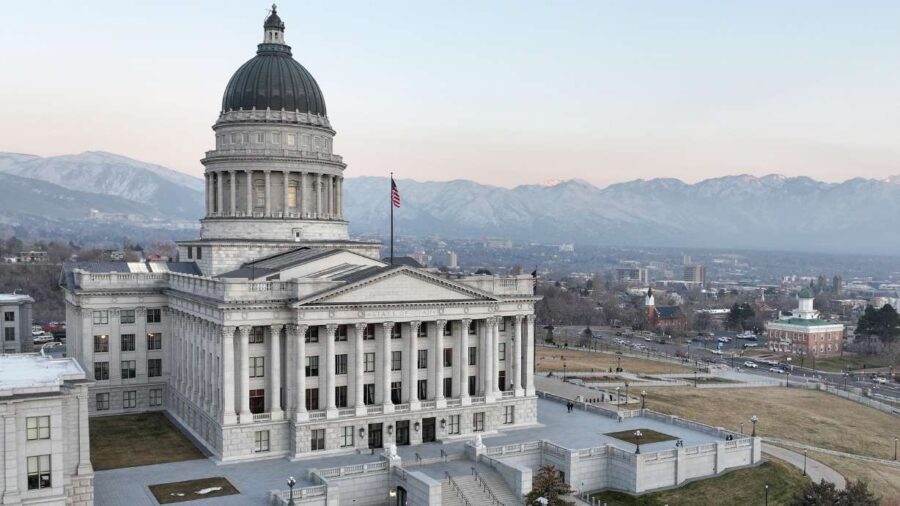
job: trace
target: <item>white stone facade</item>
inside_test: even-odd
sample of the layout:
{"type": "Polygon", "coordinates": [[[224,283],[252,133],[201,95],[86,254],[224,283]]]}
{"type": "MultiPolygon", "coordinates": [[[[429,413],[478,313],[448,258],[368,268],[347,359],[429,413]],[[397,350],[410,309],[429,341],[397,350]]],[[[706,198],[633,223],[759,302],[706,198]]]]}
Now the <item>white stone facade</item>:
{"type": "Polygon", "coordinates": [[[30,296],[19,294],[0,294],[0,339],[2,343],[0,350],[4,353],[30,352],[33,348],[32,327],[32,306],[34,301],[30,296]]]}

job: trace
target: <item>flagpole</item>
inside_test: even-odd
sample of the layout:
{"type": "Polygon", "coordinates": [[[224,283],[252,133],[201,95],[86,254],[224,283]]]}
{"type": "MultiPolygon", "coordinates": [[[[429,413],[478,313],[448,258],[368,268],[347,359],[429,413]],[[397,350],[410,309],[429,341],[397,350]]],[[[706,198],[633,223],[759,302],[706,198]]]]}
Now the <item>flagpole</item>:
{"type": "Polygon", "coordinates": [[[390,264],[393,265],[394,263],[394,216],[393,187],[394,183],[393,178],[393,172],[390,173],[391,187],[391,191],[389,200],[390,210],[390,264]]]}

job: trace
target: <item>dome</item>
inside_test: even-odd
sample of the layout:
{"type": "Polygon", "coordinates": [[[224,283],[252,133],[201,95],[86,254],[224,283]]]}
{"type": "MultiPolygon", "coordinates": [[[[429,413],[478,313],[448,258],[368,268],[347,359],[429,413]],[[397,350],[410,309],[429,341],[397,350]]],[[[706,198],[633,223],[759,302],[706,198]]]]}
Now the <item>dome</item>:
{"type": "Polygon", "coordinates": [[[808,288],[804,288],[799,292],[798,297],[801,298],[814,298],[813,294],[812,293],[808,288]]]}
{"type": "Polygon", "coordinates": [[[290,47],[283,43],[283,34],[284,24],[274,10],[263,24],[267,34],[265,41],[258,45],[257,55],[242,65],[229,80],[222,101],[222,111],[242,110],[278,110],[297,111],[326,117],[326,108],[323,95],[314,78],[302,65],[292,58],[290,47]]]}

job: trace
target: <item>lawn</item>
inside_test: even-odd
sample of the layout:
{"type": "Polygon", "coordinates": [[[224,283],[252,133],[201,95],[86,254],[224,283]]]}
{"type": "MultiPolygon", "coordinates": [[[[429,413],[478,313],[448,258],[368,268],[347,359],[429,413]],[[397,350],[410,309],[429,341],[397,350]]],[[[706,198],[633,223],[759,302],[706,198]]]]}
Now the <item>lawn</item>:
{"type": "MultiPolygon", "coordinates": [[[[846,354],[842,357],[830,357],[815,360],[815,368],[822,371],[839,372],[846,370],[849,366],[849,370],[862,370],[865,365],[866,369],[889,367],[891,365],[885,355],[864,355],[846,354]]],[[[811,359],[804,360],[804,365],[808,367],[812,367],[813,363],[811,359]]],[[[900,366],[898,362],[895,366],[900,366]]]]}
{"type": "Polygon", "coordinates": [[[887,465],[870,462],[862,461],[815,452],[810,452],[809,457],[819,461],[833,468],[849,480],[854,480],[862,479],[868,482],[869,489],[888,504],[888,501],[894,501],[890,504],[900,504],[900,467],[894,467],[887,465]]]}
{"type": "Polygon", "coordinates": [[[204,454],[173,425],[162,413],[153,412],[131,415],[92,417],[89,422],[91,454],[92,464],[95,470],[103,470],[206,458],[204,454]]]}
{"type": "Polygon", "coordinates": [[[631,444],[647,444],[665,441],[669,441],[677,439],[676,437],[663,433],[649,429],[644,428],[640,428],[641,436],[639,441],[634,431],[630,430],[604,434],[607,436],[624,441],[631,444]]]}
{"type": "Polygon", "coordinates": [[[222,477],[211,477],[186,481],[152,485],[148,487],[160,504],[167,504],[226,496],[240,493],[228,480],[222,477]]]}
{"type": "Polygon", "coordinates": [[[765,500],[765,485],[769,485],[768,505],[786,505],[795,492],[808,484],[808,478],[804,477],[798,469],[776,460],[772,460],[757,467],[732,471],[718,477],[693,482],[679,488],[635,497],[626,494],[611,492],[603,492],[593,495],[601,503],[610,506],[685,506],[706,505],[729,506],[762,505],[765,500]]]}
{"type": "Polygon", "coordinates": [[[621,366],[626,372],[650,374],[683,373],[694,371],[691,368],[672,363],[633,358],[614,354],[552,348],[538,347],[536,357],[537,361],[536,370],[540,372],[562,372],[564,361],[569,372],[606,372],[611,369],[614,371],[621,358],[621,366]]]}
{"type": "Polygon", "coordinates": [[[650,409],[738,431],[743,422],[745,434],[751,431],[750,416],[759,416],[758,435],[786,439],[845,452],[885,458],[893,458],[893,438],[900,433],[900,419],[874,409],[824,393],[805,389],[779,387],[761,388],[700,389],[689,387],[647,388],[646,405],[650,409]]]}

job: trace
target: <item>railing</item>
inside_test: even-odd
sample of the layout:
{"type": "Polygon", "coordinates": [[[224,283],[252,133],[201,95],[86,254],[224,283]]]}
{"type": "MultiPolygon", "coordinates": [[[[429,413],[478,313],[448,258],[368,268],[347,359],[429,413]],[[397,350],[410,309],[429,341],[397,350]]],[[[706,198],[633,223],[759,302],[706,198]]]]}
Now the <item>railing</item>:
{"type": "Polygon", "coordinates": [[[406,412],[410,411],[410,405],[409,403],[405,403],[403,404],[396,404],[395,407],[394,411],[397,412],[406,412]]]}
{"type": "Polygon", "coordinates": [[[269,412],[265,412],[267,413],[257,413],[252,415],[252,418],[253,422],[258,422],[271,421],[272,417],[271,413],[269,412]]]}
{"type": "Polygon", "coordinates": [[[475,467],[471,467],[472,473],[475,478],[476,482],[481,485],[483,489],[489,496],[491,500],[491,504],[499,506],[505,506],[505,504],[499,500],[483,478],[478,472],[475,467]]]}
{"type": "Polygon", "coordinates": [[[326,419],[327,413],[324,411],[312,411],[314,412],[309,412],[309,420],[322,420],[326,419]]]}
{"type": "Polygon", "coordinates": [[[452,489],[455,493],[463,502],[465,506],[472,506],[469,500],[465,496],[462,491],[459,485],[455,481],[449,473],[449,472],[445,471],[446,478],[452,489]]]}
{"type": "Polygon", "coordinates": [[[461,399],[459,398],[453,398],[451,399],[447,399],[447,407],[460,407],[461,405],[461,399]]]}
{"type": "Polygon", "coordinates": [[[388,470],[388,461],[382,461],[365,464],[357,464],[319,470],[315,472],[323,478],[332,478],[337,477],[359,475],[384,471],[388,470]]]}
{"type": "Polygon", "coordinates": [[[341,408],[343,409],[339,409],[338,414],[339,418],[342,418],[355,416],[355,408],[341,408]]]}
{"type": "Polygon", "coordinates": [[[515,396],[515,392],[511,390],[507,391],[505,391],[501,392],[501,397],[505,399],[510,398],[514,398],[515,396]]]}
{"type": "Polygon", "coordinates": [[[384,410],[383,405],[374,405],[372,406],[367,406],[367,415],[374,415],[383,414],[384,410]]]}
{"type": "Polygon", "coordinates": [[[487,401],[486,400],[485,396],[475,396],[471,397],[471,404],[483,404],[487,401]]]}
{"type": "Polygon", "coordinates": [[[428,400],[426,401],[421,401],[421,405],[420,403],[422,409],[434,409],[438,406],[435,400],[428,400]]]}
{"type": "Polygon", "coordinates": [[[323,497],[327,495],[327,485],[316,485],[314,486],[304,487],[293,491],[293,496],[291,496],[291,490],[280,490],[277,492],[284,504],[288,504],[292,498],[295,500],[300,499],[304,499],[316,497],[323,497]]]}

